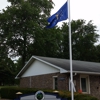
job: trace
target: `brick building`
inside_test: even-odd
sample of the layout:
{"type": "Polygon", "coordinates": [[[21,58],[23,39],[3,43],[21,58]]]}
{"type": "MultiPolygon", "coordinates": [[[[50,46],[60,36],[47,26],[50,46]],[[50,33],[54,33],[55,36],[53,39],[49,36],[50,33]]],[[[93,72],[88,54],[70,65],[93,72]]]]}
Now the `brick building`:
{"type": "MultiPolygon", "coordinates": [[[[16,78],[20,78],[20,87],[24,87],[44,89],[44,88],[47,89],[64,90],[70,91],[70,61],[66,59],[53,58],[45,57],[36,56],[32,56],[30,59],[17,75],[16,78]]],[[[100,99],[100,63],[98,63],[82,61],[73,60],[72,62],[73,68],[73,77],[74,91],[77,91],[82,90],[82,93],[89,94],[90,94],[100,99]]]]}

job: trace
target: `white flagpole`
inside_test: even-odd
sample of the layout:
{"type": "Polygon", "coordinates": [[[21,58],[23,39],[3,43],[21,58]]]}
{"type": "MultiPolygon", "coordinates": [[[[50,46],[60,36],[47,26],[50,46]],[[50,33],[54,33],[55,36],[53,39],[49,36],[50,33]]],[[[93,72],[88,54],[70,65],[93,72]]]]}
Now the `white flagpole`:
{"type": "Polygon", "coordinates": [[[73,72],[72,69],[73,71],[72,66],[72,49],[71,36],[71,22],[70,17],[71,19],[70,14],[70,0],[68,0],[68,13],[69,25],[69,46],[70,58],[70,72],[71,84],[71,99],[74,100],[73,85],[73,72]]]}

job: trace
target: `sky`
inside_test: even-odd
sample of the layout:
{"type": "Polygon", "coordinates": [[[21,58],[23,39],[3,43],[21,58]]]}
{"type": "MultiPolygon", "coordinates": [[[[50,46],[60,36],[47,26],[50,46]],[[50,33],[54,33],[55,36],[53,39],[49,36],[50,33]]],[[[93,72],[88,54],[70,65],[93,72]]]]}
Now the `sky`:
{"type": "MultiPolygon", "coordinates": [[[[70,0],[70,16],[71,20],[75,20],[82,19],[86,20],[86,22],[90,22],[88,21],[92,20],[93,24],[97,26],[98,33],[100,36],[100,10],[99,12],[100,6],[100,0],[70,0]]],[[[59,8],[67,1],[65,0],[58,0],[60,1],[56,0],[52,0],[55,4],[54,9],[52,9],[51,15],[55,13],[55,12],[59,10],[59,8]]],[[[100,45],[100,38],[98,42],[100,45]]],[[[58,23],[59,26],[62,22],[59,22],[61,23],[58,23]]],[[[66,22],[65,20],[64,22],[66,22]]]]}
{"type": "MultiPolygon", "coordinates": [[[[90,21],[91,19],[93,22],[93,24],[97,26],[98,34],[100,34],[100,20],[99,22],[100,18],[100,10],[99,12],[100,8],[100,0],[70,0],[70,11],[71,21],[72,19],[75,20],[82,19],[86,20],[86,22],[90,21]]],[[[55,4],[54,9],[52,9],[51,14],[51,15],[55,13],[55,12],[59,10],[59,8],[67,1],[65,0],[52,0],[55,4]]],[[[7,5],[9,5],[11,4],[6,1],[8,0],[0,0],[0,10],[4,9],[7,5]]],[[[61,22],[60,22],[56,25],[60,25],[63,23],[61,22]]],[[[64,22],[68,21],[67,19],[66,21],[62,21],[64,22]]]]}

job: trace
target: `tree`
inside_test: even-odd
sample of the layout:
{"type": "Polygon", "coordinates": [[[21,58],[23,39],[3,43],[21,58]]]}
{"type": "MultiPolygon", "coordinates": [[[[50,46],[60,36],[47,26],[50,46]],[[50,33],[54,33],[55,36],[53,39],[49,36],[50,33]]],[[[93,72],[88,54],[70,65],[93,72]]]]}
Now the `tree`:
{"type": "MultiPolygon", "coordinates": [[[[6,72],[5,68],[9,70],[7,70],[8,75],[14,75],[19,72],[20,69],[24,66],[26,62],[32,55],[43,56],[65,58],[69,59],[69,38],[68,23],[63,23],[62,27],[57,27],[50,29],[46,29],[45,27],[47,24],[47,19],[50,14],[50,11],[53,6],[51,5],[54,3],[47,1],[49,0],[9,0],[7,1],[11,2],[11,6],[8,6],[7,9],[0,13],[0,30],[1,28],[0,34],[1,38],[0,43],[1,48],[6,51],[4,55],[2,55],[1,56],[1,62],[4,61],[3,63],[8,62],[0,68],[6,72]],[[10,63],[10,58],[8,61],[8,56],[11,57],[20,57],[17,64],[10,63]],[[11,73],[14,72],[16,72],[15,73],[11,73]],[[9,67],[8,65],[9,62],[9,67]]],[[[72,28],[72,43],[73,49],[72,47],[73,53],[73,59],[81,60],[94,61],[94,59],[97,59],[97,56],[95,56],[96,51],[98,50],[94,45],[98,38],[98,36],[96,32],[96,26],[93,25],[92,21],[91,21],[86,24],[86,20],[75,20],[77,21],[72,20],[71,24],[72,28]],[[92,51],[94,50],[95,52],[92,51]]],[[[2,51],[0,51],[1,53],[2,54],[2,51]]]]}
{"type": "Polygon", "coordinates": [[[22,59],[22,66],[24,65],[28,58],[29,59],[31,55],[30,52],[36,48],[31,47],[33,46],[31,45],[35,44],[35,41],[39,40],[40,42],[40,38],[37,37],[38,34],[42,32],[43,29],[47,24],[46,20],[49,15],[50,15],[50,11],[52,7],[52,5],[49,1],[45,0],[7,0],[13,4],[9,7],[7,7],[7,10],[3,10],[3,13],[0,14],[0,18],[1,28],[3,30],[3,34],[5,34],[7,39],[6,39],[8,47],[9,47],[9,52],[10,56],[17,57],[15,56],[20,56],[22,59]]]}
{"type": "MultiPolygon", "coordinates": [[[[93,25],[92,21],[89,21],[87,24],[85,20],[72,20],[71,24],[72,30],[72,45],[73,59],[87,61],[96,61],[94,60],[95,58],[95,50],[94,52],[92,51],[96,49],[95,48],[94,44],[97,42],[98,38],[99,35],[96,33],[96,27],[97,26],[93,25]]],[[[62,34],[64,34],[64,38],[63,45],[64,49],[63,47],[63,52],[64,54],[62,55],[67,55],[63,57],[68,58],[69,52],[68,47],[69,49],[68,39],[68,35],[69,37],[68,32],[68,24],[64,23],[62,27],[62,34]]]]}
{"type": "Polygon", "coordinates": [[[63,58],[69,59],[69,30],[68,23],[63,23],[62,27],[61,28],[62,39],[63,37],[62,42],[62,43],[60,47],[62,47],[60,49],[61,53],[60,51],[60,57],[63,58]]]}
{"type": "Polygon", "coordinates": [[[9,58],[8,57],[8,47],[6,43],[7,42],[6,39],[7,39],[4,33],[3,32],[2,28],[0,31],[0,85],[3,85],[7,83],[11,84],[14,83],[15,69],[13,61],[9,58]]]}
{"type": "Polygon", "coordinates": [[[8,84],[6,85],[11,84],[15,84],[15,80],[14,82],[16,73],[16,69],[15,65],[11,59],[6,57],[7,58],[1,59],[0,57],[0,85],[3,85],[8,84]]]}
{"type": "Polygon", "coordinates": [[[35,34],[39,36],[36,36],[33,46],[34,47],[33,52],[33,56],[35,51],[35,54],[41,56],[54,57],[58,57],[60,52],[59,53],[59,48],[61,44],[62,35],[59,28],[56,28],[52,29],[43,29],[43,31],[38,33],[39,34],[35,34]]]}
{"type": "Polygon", "coordinates": [[[96,47],[95,52],[96,50],[96,54],[95,54],[97,58],[98,59],[94,59],[98,62],[100,62],[100,44],[99,44],[94,47],[96,47]]]}

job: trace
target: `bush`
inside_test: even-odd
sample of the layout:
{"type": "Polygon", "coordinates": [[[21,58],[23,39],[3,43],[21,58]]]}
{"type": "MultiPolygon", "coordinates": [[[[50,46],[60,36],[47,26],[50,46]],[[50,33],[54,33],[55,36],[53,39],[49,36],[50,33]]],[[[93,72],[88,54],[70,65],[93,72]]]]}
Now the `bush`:
{"type": "Polygon", "coordinates": [[[31,89],[27,88],[29,89],[25,88],[19,88],[7,87],[3,87],[5,88],[1,88],[1,98],[10,99],[15,99],[17,97],[16,93],[18,92],[22,92],[24,94],[33,93],[37,91],[36,89],[31,89]]]}
{"type": "MultiPolygon", "coordinates": [[[[36,93],[39,89],[25,88],[21,88],[15,87],[17,88],[13,87],[3,87],[5,88],[1,88],[1,98],[10,99],[15,99],[17,97],[16,93],[18,92],[22,92],[24,94],[36,93]]],[[[89,95],[77,93],[78,92],[74,93],[74,99],[77,100],[98,100],[98,99],[89,95]]],[[[59,91],[58,93],[60,97],[65,98],[67,98],[67,100],[71,100],[71,93],[66,91],[59,91]]],[[[44,91],[44,93],[55,93],[53,91],[55,90],[47,90],[43,89],[42,91],[44,91]]]]}
{"type": "Polygon", "coordinates": [[[92,96],[85,94],[80,94],[81,95],[77,95],[75,98],[75,100],[99,100],[95,97],[92,97],[92,96]]]}
{"type": "MultiPolygon", "coordinates": [[[[74,95],[74,100],[99,100],[97,98],[87,94],[81,94],[77,92],[75,92],[74,95]]],[[[61,97],[66,98],[68,99],[66,100],[71,100],[71,92],[67,91],[60,91],[59,94],[61,97]]]]}

